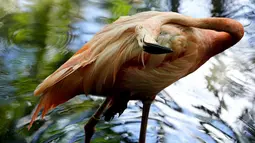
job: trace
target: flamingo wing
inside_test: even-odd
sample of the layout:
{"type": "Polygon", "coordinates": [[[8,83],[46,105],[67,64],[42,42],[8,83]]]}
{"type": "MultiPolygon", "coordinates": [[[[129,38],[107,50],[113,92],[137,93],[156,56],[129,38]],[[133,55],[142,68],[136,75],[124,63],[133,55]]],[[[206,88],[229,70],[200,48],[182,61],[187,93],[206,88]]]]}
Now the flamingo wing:
{"type": "Polygon", "coordinates": [[[51,109],[57,106],[58,105],[63,103],[74,97],[76,95],[81,91],[81,87],[80,86],[82,82],[83,78],[81,77],[79,69],[88,65],[94,61],[96,59],[90,58],[89,45],[87,44],[82,48],[72,57],[58,69],[52,74],[45,79],[37,88],[34,92],[34,95],[42,95],[39,103],[32,117],[32,119],[28,128],[30,129],[33,123],[41,109],[43,109],[42,115],[42,119],[46,113],[51,109]]]}
{"type": "Polygon", "coordinates": [[[38,86],[34,92],[35,97],[36,96],[44,93],[45,91],[71,74],[81,67],[83,67],[90,64],[91,63],[96,59],[94,57],[94,59],[89,57],[89,46],[90,45],[86,44],[81,49],[77,51],[75,55],[73,56],[65,63],[55,71],[55,72],[50,75],[39,85],[38,86]]]}

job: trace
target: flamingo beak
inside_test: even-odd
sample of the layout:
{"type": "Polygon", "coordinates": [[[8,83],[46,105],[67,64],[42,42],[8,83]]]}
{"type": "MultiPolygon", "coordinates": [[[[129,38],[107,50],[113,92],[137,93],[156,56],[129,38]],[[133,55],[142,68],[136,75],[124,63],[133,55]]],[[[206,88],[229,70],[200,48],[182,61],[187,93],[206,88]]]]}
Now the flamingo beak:
{"type": "Polygon", "coordinates": [[[146,30],[143,26],[139,25],[137,25],[135,30],[137,34],[137,37],[138,45],[143,48],[144,51],[151,54],[164,54],[173,52],[173,50],[169,47],[162,46],[158,44],[155,40],[155,36],[154,38],[151,33],[146,30]]]}
{"type": "Polygon", "coordinates": [[[144,41],[144,43],[143,48],[145,52],[152,54],[164,54],[173,52],[174,51],[170,48],[166,47],[156,44],[152,43],[148,43],[144,41]]]}

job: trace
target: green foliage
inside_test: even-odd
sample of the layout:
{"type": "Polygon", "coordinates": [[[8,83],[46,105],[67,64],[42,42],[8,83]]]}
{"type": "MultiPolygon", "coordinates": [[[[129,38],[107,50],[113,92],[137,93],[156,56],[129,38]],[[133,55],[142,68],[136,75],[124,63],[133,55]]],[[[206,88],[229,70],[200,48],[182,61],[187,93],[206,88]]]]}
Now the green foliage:
{"type": "MultiPolygon", "coordinates": [[[[40,82],[51,73],[72,55],[72,52],[70,52],[65,49],[68,44],[71,35],[68,33],[72,30],[70,26],[76,17],[78,17],[77,12],[77,3],[67,0],[60,1],[56,0],[45,0],[37,1],[31,1],[31,4],[27,5],[27,10],[23,11],[19,10],[13,11],[8,10],[8,7],[4,7],[0,6],[0,21],[1,25],[0,30],[0,36],[1,40],[8,41],[7,50],[0,55],[1,66],[0,79],[4,79],[0,83],[0,89],[3,89],[1,94],[0,113],[1,124],[0,125],[0,142],[4,142],[10,140],[15,140],[21,137],[22,138],[32,135],[33,129],[28,132],[26,126],[18,130],[16,128],[16,121],[25,116],[29,117],[39,98],[33,96],[33,91],[40,82]],[[8,55],[15,55],[15,58],[8,58],[8,55]],[[7,60],[10,61],[7,63],[1,63],[7,60]],[[4,92],[5,89],[10,92],[4,92]],[[50,54],[52,58],[48,58],[50,54]],[[56,52],[50,52],[54,50],[56,52]]],[[[4,50],[1,46],[0,51],[4,50]]]]}
{"type": "Polygon", "coordinates": [[[108,19],[107,18],[107,23],[111,23],[118,19],[121,16],[126,16],[128,15],[131,8],[131,7],[128,3],[127,1],[119,0],[107,0],[106,3],[106,8],[109,9],[110,13],[111,11],[112,17],[108,19]]]}
{"type": "Polygon", "coordinates": [[[70,25],[74,19],[74,18],[79,17],[77,13],[77,4],[67,0],[60,1],[56,0],[44,0],[40,1],[34,1],[33,5],[28,5],[27,8],[28,10],[25,12],[17,12],[8,14],[1,18],[2,27],[0,30],[0,37],[7,37],[10,43],[13,43],[21,45],[26,45],[26,47],[35,47],[44,48],[47,46],[53,46],[59,48],[65,47],[71,35],[68,33],[71,29],[70,30],[70,25]]]}

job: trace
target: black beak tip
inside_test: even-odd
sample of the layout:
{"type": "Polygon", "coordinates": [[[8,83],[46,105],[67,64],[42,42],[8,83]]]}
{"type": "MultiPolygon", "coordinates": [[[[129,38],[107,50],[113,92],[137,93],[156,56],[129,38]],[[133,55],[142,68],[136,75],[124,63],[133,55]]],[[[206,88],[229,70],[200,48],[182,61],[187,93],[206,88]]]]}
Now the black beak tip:
{"type": "Polygon", "coordinates": [[[143,47],[144,51],[151,54],[164,54],[173,52],[174,51],[170,48],[162,46],[155,44],[149,43],[145,43],[145,45],[143,47]]]}

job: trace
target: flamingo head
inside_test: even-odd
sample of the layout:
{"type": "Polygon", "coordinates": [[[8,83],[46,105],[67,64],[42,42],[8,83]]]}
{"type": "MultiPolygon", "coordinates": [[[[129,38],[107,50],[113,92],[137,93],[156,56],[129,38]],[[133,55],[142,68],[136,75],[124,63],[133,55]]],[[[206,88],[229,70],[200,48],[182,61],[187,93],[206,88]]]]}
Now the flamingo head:
{"type": "Polygon", "coordinates": [[[169,23],[165,24],[160,27],[160,32],[156,38],[152,36],[146,30],[146,28],[140,27],[138,28],[137,33],[143,33],[137,36],[139,46],[143,47],[144,51],[150,54],[164,54],[164,56],[158,56],[158,58],[165,58],[161,60],[161,62],[165,61],[170,62],[177,60],[184,59],[189,61],[193,66],[190,68],[189,73],[195,70],[212,57],[220,53],[229,48],[235,44],[243,37],[244,31],[243,26],[238,22],[234,20],[227,18],[204,18],[199,26],[199,27],[188,26],[184,26],[179,24],[175,24],[169,23]]]}

